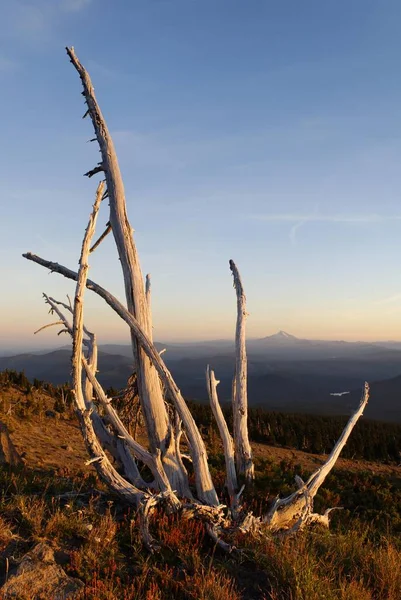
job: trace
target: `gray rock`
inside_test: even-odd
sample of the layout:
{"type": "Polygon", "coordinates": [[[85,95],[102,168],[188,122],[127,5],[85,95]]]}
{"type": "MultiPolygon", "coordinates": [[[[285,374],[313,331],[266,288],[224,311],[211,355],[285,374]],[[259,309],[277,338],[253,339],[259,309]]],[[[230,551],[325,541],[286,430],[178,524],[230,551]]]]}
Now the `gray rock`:
{"type": "Polygon", "coordinates": [[[0,421],[0,464],[8,464],[12,466],[20,466],[23,462],[20,456],[14,446],[11,439],[6,425],[0,421]]]}
{"type": "Polygon", "coordinates": [[[83,582],[75,578],[69,577],[62,568],[55,561],[55,557],[53,549],[44,542],[40,542],[27,554],[22,559],[15,573],[11,575],[8,580],[0,590],[4,599],[33,600],[62,600],[73,599],[84,586],[83,582]]]}

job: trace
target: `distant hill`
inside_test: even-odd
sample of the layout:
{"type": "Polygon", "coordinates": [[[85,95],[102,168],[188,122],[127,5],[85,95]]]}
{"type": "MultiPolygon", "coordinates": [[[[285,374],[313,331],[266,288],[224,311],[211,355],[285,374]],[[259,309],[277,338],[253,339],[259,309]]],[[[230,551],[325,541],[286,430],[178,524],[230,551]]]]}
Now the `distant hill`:
{"type": "Polygon", "coordinates": [[[63,383],[69,379],[71,368],[70,364],[71,354],[71,350],[58,350],[43,354],[29,353],[6,357],[0,357],[0,370],[11,369],[17,371],[25,371],[26,376],[30,379],[36,378],[41,380],[45,380],[55,384],[63,383]]]}
{"type": "MultiPolygon", "coordinates": [[[[371,357],[375,359],[397,357],[401,360],[401,342],[392,341],[374,342],[353,342],[326,340],[303,339],[281,330],[275,334],[259,338],[252,338],[247,340],[247,351],[250,356],[272,359],[310,360],[314,359],[318,360],[323,358],[338,359],[350,357],[357,359],[364,357],[371,357]]],[[[206,358],[223,355],[232,355],[234,351],[234,340],[209,340],[205,341],[181,342],[171,342],[155,341],[158,351],[166,347],[168,356],[172,361],[186,358],[206,358]]],[[[99,347],[104,353],[131,357],[132,353],[130,344],[104,344],[99,347]]],[[[30,355],[47,354],[56,350],[42,349],[29,352],[30,355]]],[[[0,358],[10,357],[11,352],[6,352],[5,348],[0,348],[0,358]]],[[[71,346],[67,345],[57,350],[70,350],[71,346]]]]}
{"type": "MultiPolygon", "coordinates": [[[[199,358],[217,355],[234,355],[235,348],[233,341],[227,340],[217,340],[213,341],[177,343],[167,342],[155,342],[155,346],[159,351],[166,348],[167,352],[163,357],[166,358],[168,352],[168,357],[172,360],[177,360],[188,357],[193,358],[199,358]]],[[[100,349],[111,354],[117,354],[125,356],[132,356],[131,345],[115,344],[105,344],[100,346],[100,349]]]]}
{"type": "MultiPolygon", "coordinates": [[[[260,406],[270,410],[304,412],[323,414],[349,414],[358,401],[359,392],[365,380],[379,382],[372,385],[372,399],[367,410],[368,416],[379,419],[401,421],[401,351],[374,344],[337,341],[303,340],[285,332],[281,331],[274,335],[248,341],[248,393],[250,406],[260,406]]],[[[230,401],[234,362],[234,343],[226,340],[191,343],[156,343],[157,350],[168,349],[163,356],[184,395],[188,398],[203,402],[208,402],[205,381],[205,371],[207,364],[211,365],[220,381],[218,392],[222,402],[230,401]]],[[[71,346],[45,353],[28,353],[0,358],[0,369],[24,370],[29,379],[37,378],[59,384],[70,379],[71,346]]],[[[106,387],[123,388],[133,369],[131,346],[107,344],[99,347],[99,380],[106,387]]]]}
{"type": "MultiPolygon", "coordinates": [[[[375,343],[301,339],[284,331],[280,331],[275,334],[261,338],[247,340],[247,351],[249,356],[262,357],[268,359],[307,360],[327,358],[331,359],[372,357],[379,360],[389,357],[398,358],[401,366],[401,342],[391,342],[375,343]]],[[[233,340],[212,340],[180,343],[164,342],[155,342],[158,349],[167,348],[166,356],[173,360],[188,358],[195,358],[210,357],[222,355],[233,355],[235,350],[233,340]]],[[[101,345],[101,349],[108,353],[126,356],[131,356],[131,345],[113,344],[101,345]]]]}
{"type": "MultiPolygon", "coordinates": [[[[24,371],[27,377],[32,380],[36,378],[40,380],[48,381],[54,384],[60,384],[70,380],[71,362],[71,350],[64,349],[55,351],[45,354],[24,354],[8,357],[0,357],[0,371],[7,369],[19,371],[24,371]]],[[[99,354],[99,367],[100,371],[98,375],[100,382],[107,387],[112,386],[118,388],[124,386],[129,376],[132,372],[132,359],[118,355],[108,354],[101,351],[99,354]]]]}

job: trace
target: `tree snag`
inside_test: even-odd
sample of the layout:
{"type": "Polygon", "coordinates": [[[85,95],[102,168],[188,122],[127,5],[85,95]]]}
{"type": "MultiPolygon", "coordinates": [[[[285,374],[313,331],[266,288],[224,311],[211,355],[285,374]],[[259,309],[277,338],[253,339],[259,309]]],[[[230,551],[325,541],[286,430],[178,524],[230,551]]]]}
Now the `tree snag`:
{"type": "Polygon", "coordinates": [[[230,260],[237,300],[237,318],[235,338],[235,371],[232,400],[233,420],[233,437],[229,430],[217,396],[217,381],[213,371],[208,365],[206,374],[207,386],[211,407],[223,444],[229,505],[222,504],[214,486],[210,472],[206,447],[195,421],[171,374],[153,343],[150,277],[144,282],[131,226],[128,220],[123,183],[113,143],[97,101],[89,75],[78,59],[73,48],[67,48],[67,53],[81,79],[85,99],[95,132],[102,158],[98,166],[87,173],[88,178],[103,172],[106,180],[97,186],[96,198],[83,241],[77,272],[27,252],[23,257],[76,282],[74,303],[67,305],[44,294],[45,301],[59,319],[53,325],[60,325],[73,339],[72,367],[75,407],[89,457],[102,480],[125,501],[138,507],[145,545],[152,551],[156,546],[149,533],[149,518],[155,507],[163,503],[169,510],[180,511],[185,518],[197,518],[205,521],[208,533],[218,545],[229,552],[232,548],[224,539],[224,534],[237,530],[250,534],[294,534],[308,524],[316,523],[329,526],[330,508],[322,515],[313,513],[313,500],[319,488],[334,465],[354,426],[362,414],[369,398],[369,387],[367,383],[359,406],[350,419],[327,461],[305,482],[296,476],[297,490],[287,498],[277,499],[261,519],[244,510],[240,500],[245,485],[239,489],[238,476],[248,484],[255,478],[247,423],[247,361],[245,341],[246,301],[240,274],[234,262],[230,260]],[[148,449],[137,441],[104,391],[97,378],[97,349],[96,336],[84,326],[84,296],[86,288],[97,294],[124,320],[130,330],[138,392],[149,443],[148,449]],[[89,258],[110,231],[113,235],[121,264],[125,286],[126,307],[108,291],[88,278],[89,258]],[[110,213],[105,231],[91,247],[101,200],[109,198],[110,213]],[[187,442],[196,486],[190,486],[187,470],[182,460],[181,439],[184,432],[187,442]],[[153,481],[145,481],[141,474],[141,466],[146,466],[152,474],[153,481]],[[67,319],[66,312],[72,314],[72,323],[67,319]],[[116,459],[113,465],[108,455],[116,459]]]}
{"type": "MultiPolygon", "coordinates": [[[[142,273],[136,248],[133,237],[133,230],[128,220],[123,182],[113,142],[95,96],[94,89],[89,75],[76,56],[73,48],[67,48],[67,54],[80,77],[83,87],[83,92],[102,157],[101,165],[90,172],[92,176],[98,168],[105,173],[110,210],[109,222],[115,241],[123,273],[127,306],[130,313],[134,315],[148,334],[151,328],[147,307],[142,273]]],[[[160,450],[171,482],[175,489],[183,493],[188,489],[187,479],[173,450],[169,449],[171,431],[170,429],[159,379],[154,368],[137,343],[135,336],[132,336],[132,346],[137,375],[140,401],[149,436],[149,441],[152,451],[160,450]]]]}
{"type": "Polygon", "coordinates": [[[229,264],[233,277],[233,285],[236,291],[237,301],[237,320],[235,338],[235,373],[233,383],[233,395],[232,399],[233,411],[233,420],[235,447],[235,457],[238,473],[244,477],[248,483],[252,481],[254,477],[254,468],[252,458],[252,453],[248,435],[248,424],[247,375],[246,339],[245,326],[247,316],[246,307],[246,299],[240,275],[238,270],[233,260],[229,260],[229,264]]]}

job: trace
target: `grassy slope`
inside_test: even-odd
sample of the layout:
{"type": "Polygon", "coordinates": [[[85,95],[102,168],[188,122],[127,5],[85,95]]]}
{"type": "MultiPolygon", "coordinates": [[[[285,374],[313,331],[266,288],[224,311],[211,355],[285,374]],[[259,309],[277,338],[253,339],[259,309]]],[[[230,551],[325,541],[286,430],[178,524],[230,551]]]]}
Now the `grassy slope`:
{"type": "MultiPolygon", "coordinates": [[[[0,576],[4,578],[7,561],[12,566],[37,540],[50,540],[58,550],[58,558],[68,573],[84,580],[86,587],[80,598],[104,600],[182,598],[217,600],[256,599],[290,600],[303,599],[358,599],[398,600],[401,596],[401,472],[395,466],[340,460],[337,468],[317,498],[317,510],[334,505],[346,506],[347,510],[335,512],[332,533],[322,531],[307,532],[294,539],[280,540],[255,540],[246,538],[234,540],[244,551],[230,556],[221,554],[206,536],[201,524],[159,514],[152,524],[153,533],[161,543],[161,553],[150,557],[142,547],[136,516],[108,495],[96,479],[93,469],[85,466],[86,455],[78,428],[73,418],[45,417],[44,410],[53,408],[54,401],[48,396],[37,394],[32,405],[41,407],[38,415],[30,413],[24,418],[3,414],[21,397],[21,391],[14,387],[0,392],[0,418],[9,424],[12,438],[18,450],[24,453],[25,468],[18,470],[0,469],[0,576]],[[63,495],[72,491],[82,494],[73,498],[63,495]]],[[[307,474],[319,464],[325,457],[254,444],[258,486],[246,499],[256,513],[264,503],[280,490],[285,493],[291,490],[294,473],[307,474]]],[[[217,446],[211,456],[215,480],[223,482],[222,458],[217,446]]],[[[25,598],[30,598],[28,589],[25,598]]]]}

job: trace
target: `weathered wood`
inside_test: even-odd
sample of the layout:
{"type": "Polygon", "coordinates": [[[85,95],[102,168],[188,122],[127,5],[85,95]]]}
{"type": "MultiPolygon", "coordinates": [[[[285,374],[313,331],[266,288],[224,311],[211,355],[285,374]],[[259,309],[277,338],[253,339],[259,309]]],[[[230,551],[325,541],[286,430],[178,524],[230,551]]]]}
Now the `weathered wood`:
{"type": "Polygon", "coordinates": [[[208,365],[206,372],[207,387],[211,408],[219,430],[223,445],[225,459],[226,473],[226,485],[230,500],[230,507],[235,516],[238,511],[238,496],[237,492],[238,488],[237,478],[235,465],[234,444],[225,419],[218,399],[217,390],[217,386],[219,382],[215,377],[214,372],[208,365]]]}
{"type": "MultiPolygon", "coordinates": [[[[83,343],[88,349],[88,357],[81,356],[82,366],[85,374],[84,395],[85,406],[91,416],[95,432],[102,445],[106,444],[108,449],[115,458],[121,462],[133,481],[143,489],[151,487],[163,492],[171,493],[171,487],[160,459],[160,452],[153,456],[131,436],[111,404],[111,400],[106,395],[96,377],[97,353],[97,347],[94,335],[85,328],[86,333],[90,336],[89,340],[83,339],[83,343]],[[150,485],[141,478],[138,471],[135,467],[135,463],[125,447],[124,443],[131,449],[138,460],[148,466],[155,478],[155,482],[150,485]],[[119,438],[113,438],[105,427],[92,401],[93,390],[94,391],[107,416],[110,423],[114,428],[119,438]],[[115,443],[111,444],[113,439],[115,443]]],[[[62,323],[72,337],[73,330],[68,321],[56,304],[61,304],[66,308],[67,306],[45,295],[46,301],[51,307],[51,309],[59,315],[62,323]]]]}
{"type": "Polygon", "coordinates": [[[78,410],[83,411],[88,409],[85,403],[82,387],[82,349],[84,336],[83,313],[83,297],[85,290],[89,267],[88,260],[88,256],[90,249],[90,244],[95,231],[96,224],[98,213],[104,190],[104,183],[100,181],[96,193],[96,198],[86,231],[84,236],[79,263],[79,269],[77,277],[77,282],[74,301],[72,332],[73,345],[72,360],[72,381],[75,400],[78,410]]]}
{"type": "MultiPolygon", "coordinates": [[[[133,235],[133,230],[128,220],[124,186],[114,145],[106,123],[96,98],[90,76],[77,57],[73,47],[65,49],[80,77],[83,87],[83,92],[103,160],[99,166],[105,173],[110,210],[109,221],[115,241],[123,273],[127,306],[130,313],[135,316],[142,327],[151,337],[151,326],[139,259],[133,235]]],[[[162,459],[166,461],[166,472],[173,486],[184,493],[188,488],[187,478],[180,466],[180,462],[170,448],[166,457],[171,429],[165,405],[159,378],[156,371],[137,341],[134,334],[131,339],[140,400],[152,453],[161,450],[162,459]]]]}
{"type": "Polygon", "coordinates": [[[92,246],[90,249],[90,253],[94,252],[101,243],[107,236],[111,231],[111,226],[109,222],[108,222],[106,226],[105,230],[98,239],[92,246]]]}
{"type": "MultiPolygon", "coordinates": [[[[212,506],[217,506],[219,502],[212,480],[208,464],[206,447],[194,420],[172,376],[154,345],[150,341],[147,335],[133,315],[109,292],[88,278],[85,285],[104,299],[107,303],[130,327],[140,344],[155,367],[166,388],[167,392],[172,400],[183,423],[189,443],[191,457],[193,461],[198,499],[212,506]]],[[[77,280],[77,273],[57,263],[50,262],[30,253],[25,253],[25,258],[73,280],[77,280]]]]}
{"type": "MultiPolygon", "coordinates": [[[[181,438],[184,432],[182,426],[182,421],[178,414],[175,410],[174,421],[174,441],[176,450],[176,454],[179,461],[180,461],[182,470],[187,474],[187,470],[184,464],[182,459],[184,456],[181,451],[180,442],[181,444],[181,438]]],[[[186,498],[191,499],[192,497],[192,493],[186,498]]],[[[191,458],[186,455],[187,460],[189,457],[191,463],[191,458]]]]}
{"type": "Polygon", "coordinates": [[[77,414],[84,440],[90,457],[101,479],[120,496],[129,503],[137,505],[144,499],[145,494],[140,490],[121,477],[111,463],[96,436],[90,414],[86,407],[82,387],[82,351],[84,326],[83,321],[83,296],[86,286],[87,274],[89,267],[87,259],[89,253],[91,240],[93,236],[98,212],[103,193],[103,184],[99,183],[95,202],[84,237],[79,264],[74,302],[72,331],[73,341],[72,368],[73,390],[77,414]]]}
{"type": "MultiPolygon", "coordinates": [[[[295,477],[299,489],[288,497],[281,499],[277,499],[264,519],[270,529],[274,531],[291,528],[297,520],[301,520],[299,527],[303,526],[310,521],[317,522],[321,516],[316,516],[313,512],[313,500],[318,490],[334,466],[354,427],[357,422],[362,415],[369,399],[369,384],[365,383],[364,389],[359,406],[350,418],[340,437],[334,447],[326,462],[311,475],[305,484],[299,477],[295,477]]],[[[326,516],[328,520],[329,511],[326,516]]]]}
{"type": "Polygon", "coordinates": [[[145,292],[146,304],[148,312],[148,334],[149,340],[153,342],[153,321],[152,317],[151,298],[151,278],[150,274],[146,274],[145,292]]]}
{"type": "Polygon", "coordinates": [[[229,264],[233,277],[233,284],[236,292],[237,302],[237,317],[235,339],[235,372],[233,384],[233,395],[232,399],[233,411],[233,422],[235,453],[235,457],[238,474],[245,477],[245,479],[249,484],[254,478],[254,469],[252,457],[252,452],[249,440],[248,427],[247,373],[246,336],[246,320],[247,316],[246,307],[246,299],[240,275],[238,270],[233,260],[229,260],[229,264]]]}
{"type": "MultiPolygon", "coordinates": [[[[95,334],[89,331],[84,325],[83,330],[88,337],[82,341],[87,350],[87,356],[86,363],[82,357],[84,372],[84,385],[83,389],[84,399],[87,411],[89,411],[93,425],[94,431],[103,449],[108,451],[111,455],[119,464],[126,478],[133,484],[141,489],[159,489],[155,482],[147,482],[141,477],[138,467],[125,442],[111,433],[107,428],[102,418],[97,411],[97,409],[93,402],[93,387],[87,375],[89,369],[94,377],[97,371],[98,352],[95,334]]],[[[57,307],[61,306],[73,315],[73,310],[72,306],[56,300],[43,294],[46,302],[51,307],[51,311],[56,313],[61,319],[56,323],[64,325],[64,330],[72,336],[72,327],[62,311],[57,307]]],[[[35,334],[49,326],[49,325],[39,329],[35,334]]]]}
{"type": "Polygon", "coordinates": [[[160,458],[161,452],[159,451],[153,455],[149,452],[138,442],[132,437],[122,422],[117,413],[112,406],[110,399],[108,399],[102,387],[91,370],[85,358],[82,361],[88,378],[111,424],[115,429],[120,438],[125,441],[133,452],[137,459],[144,463],[151,471],[155,479],[158,489],[162,492],[172,492],[171,487],[160,458]]]}
{"type": "MultiPolygon", "coordinates": [[[[123,273],[128,311],[135,316],[145,331],[149,331],[148,316],[144,291],[143,279],[138,256],[133,237],[133,230],[128,220],[124,187],[114,145],[106,123],[95,96],[94,89],[89,74],[78,59],[73,48],[66,48],[67,52],[73,65],[79,74],[83,87],[83,92],[88,108],[102,156],[102,168],[105,172],[110,210],[110,224],[117,248],[123,273]]],[[[147,358],[138,346],[136,338],[132,335],[132,344],[135,364],[138,380],[139,395],[146,424],[151,447],[154,452],[159,448],[163,452],[167,443],[168,431],[168,420],[157,374],[147,358]]]]}

